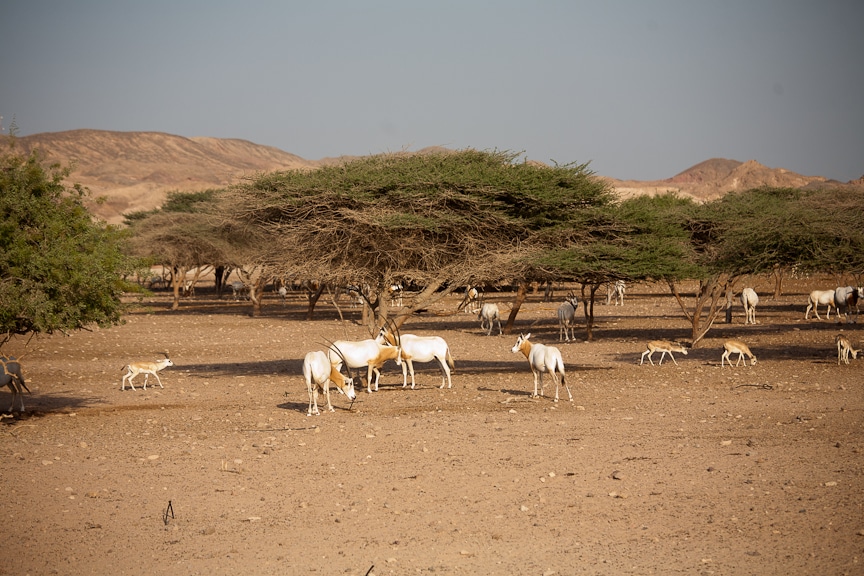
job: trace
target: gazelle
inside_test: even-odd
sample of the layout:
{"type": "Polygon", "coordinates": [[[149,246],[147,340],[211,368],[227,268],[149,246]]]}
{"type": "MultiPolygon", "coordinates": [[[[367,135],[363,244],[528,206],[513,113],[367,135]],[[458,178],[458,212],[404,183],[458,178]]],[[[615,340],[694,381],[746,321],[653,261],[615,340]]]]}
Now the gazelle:
{"type": "Polygon", "coordinates": [[[662,361],[666,354],[668,353],[673,362],[677,365],[677,362],[674,358],[672,352],[681,352],[684,356],[688,354],[688,350],[679,344],[663,340],[654,340],[647,343],[647,350],[642,353],[640,365],[642,365],[647,354],[650,364],[654,365],[652,358],[653,353],[657,351],[661,352],[661,356],[658,364],[662,366],[662,361]]]}
{"type": "MultiPolygon", "coordinates": [[[[330,400],[329,385],[331,381],[340,392],[344,394],[353,402],[356,398],[354,387],[354,380],[349,371],[349,377],[344,376],[338,369],[336,365],[331,363],[326,353],[320,350],[309,352],[305,355],[303,365],[303,373],[309,396],[309,405],[306,416],[320,415],[317,401],[320,388],[326,397],[328,411],[335,412],[330,400]]],[[[335,353],[339,354],[338,348],[335,353]]]]}
{"type": "Polygon", "coordinates": [[[571,334],[574,341],[575,339],[575,317],[579,302],[578,298],[571,291],[564,302],[560,305],[557,311],[557,315],[559,327],[559,341],[562,341],[562,333],[564,341],[571,342],[571,334]]]}
{"type": "Polygon", "coordinates": [[[754,289],[746,286],[742,291],[740,296],[745,313],[745,324],[756,324],[755,317],[755,309],[759,302],[758,296],[754,289]]]}
{"type": "Polygon", "coordinates": [[[498,305],[495,303],[484,303],[481,308],[477,318],[481,321],[481,330],[486,330],[488,325],[487,335],[491,335],[493,326],[493,321],[497,322],[499,330],[499,335],[503,334],[500,322],[500,311],[498,305]]]}
{"type": "Polygon", "coordinates": [[[125,385],[127,378],[132,390],[135,390],[132,380],[139,374],[145,374],[145,379],[143,389],[146,391],[149,375],[154,375],[161,388],[164,388],[159,377],[158,372],[167,367],[174,365],[167,353],[163,353],[166,358],[153,362],[133,362],[120,369],[128,371],[123,377],[121,385],[121,390],[125,390],[125,385]]]}
{"type": "Polygon", "coordinates": [[[338,371],[344,362],[346,368],[358,368],[367,367],[367,392],[371,394],[374,374],[374,388],[377,392],[380,376],[380,369],[387,360],[393,360],[401,367],[401,352],[399,347],[380,343],[373,338],[360,341],[338,341],[331,343],[328,353],[329,362],[335,365],[338,371]]]}
{"type": "Polygon", "coordinates": [[[565,370],[563,360],[560,352],[556,347],[533,343],[529,341],[531,334],[520,335],[510,352],[516,353],[521,352],[529,362],[534,378],[534,392],[532,397],[538,397],[538,383],[540,388],[540,395],[543,396],[543,373],[549,373],[555,383],[556,388],[554,401],[559,402],[559,376],[561,382],[567,390],[570,402],[573,398],[565,379],[565,370]]]}
{"type": "Polygon", "coordinates": [[[413,363],[416,361],[421,363],[437,361],[442,374],[442,383],[440,388],[444,388],[445,384],[448,388],[452,388],[451,371],[454,365],[447,342],[439,336],[419,336],[412,334],[400,334],[382,327],[377,340],[380,344],[386,342],[393,346],[399,346],[401,350],[401,355],[403,378],[403,388],[407,386],[407,372],[410,371],[411,379],[411,389],[415,389],[415,375],[413,363]]]}
{"type": "Polygon", "coordinates": [[[745,355],[751,360],[751,365],[755,365],[757,360],[755,355],[750,350],[748,346],[743,342],[739,340],[728,340],[724,342],[724,352],[721,358],[721,369],[724,365],[724,360],[728,360],[731,368],[731,360],[730,355],[736,353],[739,355],[735,366],[737,367],[743,359],[746,367],[747,361],[744,359],[745,355]]]}
{"type": "Polygon", "coordinates": [[[30,392],[26,385],[23,375],[20,362],[14,357],[0,356],[0,388],[7,385],[10,390],[12,395],[12,402],[9,409],[11,413],[14,409],[16,396],[20,404],[20,413],[25,411],[23,400],[23,390],[30,392]]]}
{"type": "Polygon", "coordinates": [[[844,334],[836,334],[835,340],[838,351],[838,366],[841,362],[841,360],[848,366],[850,354],[852,359],[856,359],[860,350],[855,350],[852,346],[851,342],[844,334]]]}
{"type": "Polygon", "coordinates": [[[814,311],[816,318],[822,320],[818,313],[818,305],[825,305],[827,309],[827,319],[830,319],[830,315],[831,307],[834,306],[834,302],[835,290],[814,290],[809,294],[808,301],[808,305],[805,311],[805,319],[809,319],[810,310],[814,311]]]}

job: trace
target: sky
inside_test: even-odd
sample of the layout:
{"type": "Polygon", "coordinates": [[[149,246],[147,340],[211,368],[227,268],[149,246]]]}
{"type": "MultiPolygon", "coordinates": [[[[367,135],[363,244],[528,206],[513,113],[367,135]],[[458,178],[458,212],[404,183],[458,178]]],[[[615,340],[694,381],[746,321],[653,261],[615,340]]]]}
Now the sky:
{"type": "Polygon", "coordinates": [[[19,136],[84,128],[119,131],[157,131],[188,137],[238,138],[278,148],[310,160],[342,155],[363,155],[433,147],[509,151],[527,159],[560,164],[587,164],[597,174],[621,179],[650,180],[668,178],[710,158],[755,160],[770,167],[846,181],[864,176],[864,3],[860,0],[610,0],[606,1],[418,0],[243,0],[5,0],[0,7],[0,112],[4,134],[14,122],[19,136]]]}

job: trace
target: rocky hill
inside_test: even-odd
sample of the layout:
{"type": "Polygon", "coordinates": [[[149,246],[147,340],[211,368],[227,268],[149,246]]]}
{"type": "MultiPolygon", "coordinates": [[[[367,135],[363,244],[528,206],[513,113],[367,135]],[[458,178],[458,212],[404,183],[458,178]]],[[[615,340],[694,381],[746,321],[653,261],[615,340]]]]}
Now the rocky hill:
{"type": "MultiPolygon", "coordinates": [[[[42,133],[18,138],[17,143],[25,152],[38,147],[45,151],[49,159],[74,166],[70,180],[88,186],[95,197],[103,197],[106,201],[92,206],[94,215],[110,223],[122,223],[124,213],[152,209],[161,205],[169,191],[193,191],[227,186],[260,172],[295,169],[314,169],[323,165],[344,161],[347,157],[308,160],[272,147],[264,146],[243,140],[199,137],[189,138],[157,132],[120,132],[83,129],[56,133],[42,133]]],[[[725,159],[711,159],[700,163],[668,179],[653,181],[619,180],[604,176],[622,197],[671,191],[703,201],[717,198],[730,191],[743,190],[765,185],[786,187],[855,186],[864,190],[864,178],[845,184],[818,176],[805,176],[780,168],[769,168],[753,160],[745,162],[725,159]]]]}

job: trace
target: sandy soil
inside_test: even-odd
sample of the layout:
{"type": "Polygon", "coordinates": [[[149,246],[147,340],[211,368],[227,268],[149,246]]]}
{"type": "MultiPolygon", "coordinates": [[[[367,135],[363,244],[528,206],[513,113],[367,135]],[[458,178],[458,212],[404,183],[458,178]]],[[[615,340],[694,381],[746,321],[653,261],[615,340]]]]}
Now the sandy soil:
{"type": "MultiPolygon", "coordinates": [[[[768,284],[755,285],[762,298],[755,326],[745,326],[739,306],[732,325],[718,324],[700,347],[657,366],[638,365],[646,341],[657,338],[686,339],[689,328],[673,299],[658,287],[632,287],[623,307],[598,306],[596,341],[561,344],[574,401],[553,402],[549,385],[544,398],[531,398],[532,379],[526,360],[510,351],[517,336],[484,336],[474,318],[453,312],[455,300],[408,323],[403,331],[445,336],[456,360],[453,389],[439,389],[438,371],[428,363],[417,371],[418,389],[403,389],[397,367],[387,364],[378,393],[360,392],[352,408],[344,396],[333,394],[335,412],[306,417],[308,397],[300,372],[304,353],[321,347],[324,338],[366,338],[356,310],[346,310],[346,323],[322,300],[315,322],[303,322],[303,302],[268,300],[262,317],[250,318],[246,304],[199,295],[172,313],[164,295],[149,298],[119,327],[40,339],[24,359],[31,394],[25,397],[27,414],[1,420],[0,439],[4,557],[0,574],[208,574],[370,574],[688,574],[864,574],[862,363],[837,366],[834,336],[841,328],[860,346],[861,328],[803,318],[807,291],[827,287],[810,281],[787,287],[788,296],[772,301],[768,284]],[[120,391],[121,366],[135,359],[156,360],[166,349],[176,364],[161,373],[163,387],[120,391]],[[720,369],[721,342],[732,335],[748,342],[760,361],[754,366],[720,369]]],[[[534,297],[522,309],[516,327],[541,343],[556,344],[555,305],[534,297]]],[[[7,408],[11,395],[0,392],[0,407],[7,408]]]]}

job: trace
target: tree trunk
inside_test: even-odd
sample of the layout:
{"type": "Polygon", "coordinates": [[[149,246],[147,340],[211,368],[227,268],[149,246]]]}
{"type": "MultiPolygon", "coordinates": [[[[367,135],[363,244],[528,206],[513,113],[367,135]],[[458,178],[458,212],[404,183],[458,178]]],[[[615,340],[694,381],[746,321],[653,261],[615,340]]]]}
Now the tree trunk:
{"type": "Polygon", "coordinates": [[[782,285],[784,273],[784,268],[778,265],[774,265],[772,273],[775,281],[773,297],[775,299],[779,299],[782,295],[782,285]]]}
{"type": "Polygon", "coordinates": [[[180,302],[180,289],[182,284],[185,280],[185,268],[181,272],[179,268],[175,266],[172,273],[172,283],[173,295],[172,310],[178,310],[180,302]]]}
{"type": "Polygon", "coordinates": [[[699,288],[692,313],[688,310],[687,306],[679,292],[674,281],[668,281],[670,290],[687,318],[691,323],[691,347],[696,348],[698,344],[705,336],[715,321],[721,309],[720,302],[724,294],[734,282],[734,277],[721,278],[721,276],[715,276],[705,280],[700,280],[699,288]]]}
{"type": "Polygon", "coordinates": [[[308,302],[306,320],[309,321],[313,320],[314,310],[317,303],[325,288],[324,282],[320,283],[315,291],[308,291],[307,294],[308,302]]]}
{"type": "Polygon", "coordinates": [[[581,286],[581,293],[583,304],[583,311],[586,321],[586,341],[593,341],[594,309],[596,293],[601,284],[599,283],[587,284],[583,283],[581,286]],[[586,298],[586,287],[590,288],[588,296],[586,298]]]}
{"type": "Polygon", "coordinates": [[[516,297],[506,323],[503,330],[504,334],[509,335],[513,333],[513,329],[518,312],[527,297],[528,289],[528,284],[525,282],[520,282],[518,286],[516,297]]]}

